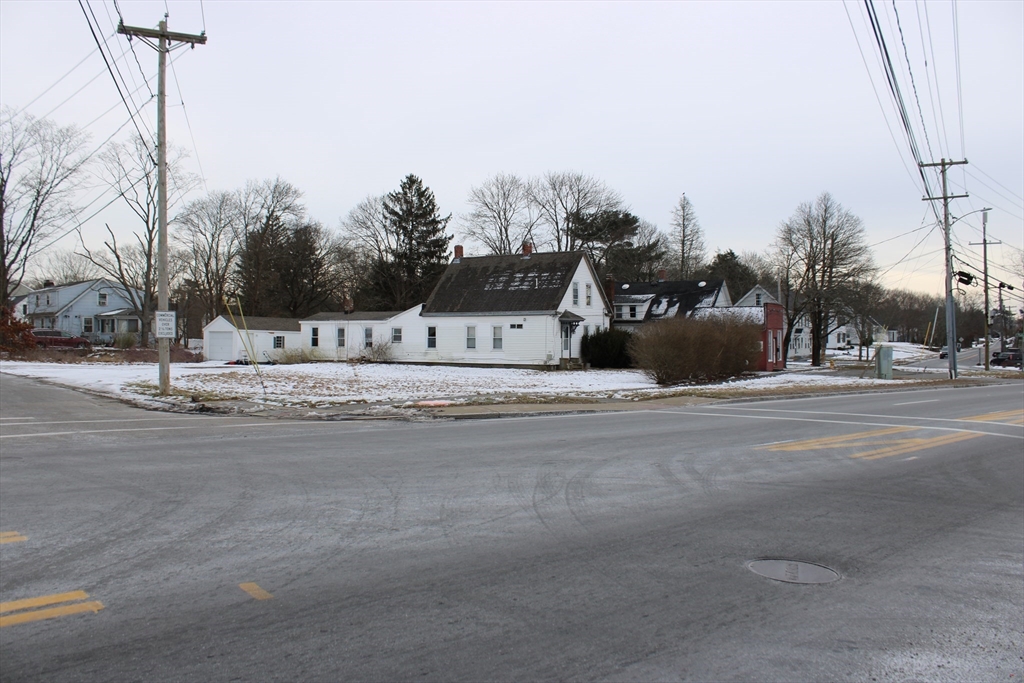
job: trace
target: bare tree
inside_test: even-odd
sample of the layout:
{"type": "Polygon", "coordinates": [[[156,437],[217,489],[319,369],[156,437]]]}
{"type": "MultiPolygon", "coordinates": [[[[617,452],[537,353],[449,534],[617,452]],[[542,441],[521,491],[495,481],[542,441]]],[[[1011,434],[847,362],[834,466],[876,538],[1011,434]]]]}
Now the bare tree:
{"type": "Polygon", "coordinates": [[[812,365],[820,365],[827,336],[848,312],[848,305],[856,284],[870,279],[874,272],[871,253],[865,239],[864,229],[860,219],[844,208],[828,193],[824,192],[812,203],[801,204],[791,218],[780,226],[776,241],[777,249],[789,255],[790,269],[787,279],[796,283],[795,290],[804,298],[812,329],[812,365]]]}
{"type": "MultiPolygon", "coordinates": [[[[101,250],[92,250],[86,245],[79,229],[79,237],[83,256],[120,284],[138,312],[141,322],[139,344],[148,347],[150,329],[157,303],[158,261],[158,239],[159,233],[156,161],[145,141],[137,136],[127,143],[114,143],[101,157],[105,179],[118,193],[138,219],[133,233],[134,241],[127,245],[118,243],[114,231],[107,225],[109,239],[105,240],[101,250]]],[[[169,148],[167,165],[168,204],[169,209],[199,182],[196,176],[185,171],[183,167],[185,152],[179,148],[169,148]]]]}
{"type": "Polygon", "coordinates": [[[25,275],[28,262],[37,254],[42,242],[58,228],[77,215],[78,211],[73,202],[73,197],[87,160],[82,150],[89,137],[73,126],[60,127],[52,122],[18,114],[5,106],[0,112],[0,305],[9,304],[11,292],[20,285],[25,275]]]}
{"type": "Polygon", "coordinates": [[[574,235],[573,226],[575,217],[620,209],[622,204],[620,195],[606,186],[601,180],[575,172],[549,172],[542,177],[531,181],[528,186],[530,200],[537,214],[538,223],[545,226],[548,233],[543,241],[553,246],[556,251],[573,251],[579,248],[579,239],[574,235]]]}
{"type": "Polygon", "coordinates": [[[526,184],[516,175],[499,173],[479,186],[471,188],[468,200],[471,212],[461,218],[467,235],[479,241],[493,254],[499,255],[516,253],[524,242],[534,242],[532,233],[537,220],[526,184]]]}
{"type": "Polygon", "coordinates": [[[213,192],[205,197],[190,202],[175,219],[176,229],[173,236],[181,251],[180,258],[185,278],[192,283],[188,290],[201,305],[203,322],[208,322],[224,311],[224,300],[229,290],[229,283],[239,255],[239,246],[244,236],[239,194],[226,192],[213,192]]]}
{"type": "Polygon", "coordinates": [[[678,269],[678,277],[682,280],[692,279],[697,271],[705,264],[707,256],[703,232],[692,204],[684,193],[672,211],[672,221],[671,242],[678,269]]]}
{"type": "Polygon", "coordinates": [[[90,261],[71,249],[47,251],[45,263],[36,269],[37,275],[32,281],[32,288],[42,287],[44,282],[51,281],[56,285],[63,285],[95,279],[103,276],[103,271],[90,261]]]}

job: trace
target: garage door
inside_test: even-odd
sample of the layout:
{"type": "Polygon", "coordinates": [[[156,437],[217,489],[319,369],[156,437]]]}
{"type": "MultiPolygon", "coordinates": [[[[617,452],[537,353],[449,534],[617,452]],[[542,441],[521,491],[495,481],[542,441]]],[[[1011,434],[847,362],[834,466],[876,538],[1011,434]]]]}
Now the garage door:
{"type": "Polygon", "coordinates": [[[232,351],[234,332],[214,332],[212,331],[207,333],[206,347],[204,354],[207,360],[222,360],[226,361],[235,360],[233,356],[232,351]]]}

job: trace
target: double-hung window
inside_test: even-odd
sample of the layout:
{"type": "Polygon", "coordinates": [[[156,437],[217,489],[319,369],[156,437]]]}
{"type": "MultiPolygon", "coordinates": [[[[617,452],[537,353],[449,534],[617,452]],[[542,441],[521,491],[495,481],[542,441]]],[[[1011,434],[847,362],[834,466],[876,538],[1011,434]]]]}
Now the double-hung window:
{"type": "Polygon", "coordinates": [[[502,350],[503,346],[503,341],[502,334],[503,326],[497,325],[492,327],[492,350],[502,350]]]}
{"type": "Polygon", "coordinates": [[[103,307],[108,306],[108,294],[105,292],[97,292],[97,305],[103,307]]]}
{"type": "Polygon", "coordinates": [[[427,349],[435,349],[437,346],[437,328],[434,326],[429,326],[427,329],[427,349]]]}
{"type": "Polygon", "coordinates": [[[402,327],[392,327],[392,337],[391,339],[392,343],[402,343],[402,327]]]}
{"type": "Polygon", "coordinates": [[[579,282],[572,282],[572,306],[579,306],[579,282]]]}
{"type": "Polygon", "coordinates": [[[82,329],[83,333],[93,333],[94,329],[93,322],[93,318],[89,317],[84,317],[82,320],[82,329]]]}
{"type": "Polygon", "coordinates": [[[588,283],[585,286],[585,305],[588,307],[592,306],[592,284],[588,283]]]}
{"type": "Polygon", "coordinates": [[[345,348],[346,344],[345,328],[340,326],[337,330],[337,348],[345,348]]]}
{"type": "Polygon", "coordinates": [[[476,349],[476,326],[467,326],[466,331],[466,349],[476,349]]]}
{"type": "Polygon", "coordinates": [[[364,348],[372,348],[373,344],[373,327],[364,327],[364,348]]]}
{"type": "Polygon", "coordinates": [[[315,348],[319,346],[319,327],[312,327],[311,330],[310,345],[315,348]]]}

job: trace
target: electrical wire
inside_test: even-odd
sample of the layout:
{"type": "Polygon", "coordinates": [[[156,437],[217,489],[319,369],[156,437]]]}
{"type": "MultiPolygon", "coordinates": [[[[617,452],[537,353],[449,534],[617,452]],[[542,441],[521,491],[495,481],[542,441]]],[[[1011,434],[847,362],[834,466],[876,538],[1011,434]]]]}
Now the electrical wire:
{"type": "Polygon", "coordinates": [[[917,187],[917,179],[909,168],[903,155],[903,149],[897,140],[890,123],[870,69],[867,63],[866,58],[847,6],[845,0],[843,0],[843,6],[845,11],[861,57],[875,96],[883,115],[883,119],[889,132],[901,162],[916,189],[917,187]]]}
{"type": "MultiPolygon", "coordinates": [[[[113,64],[116,71],[121,82],[124,86],[126,92],[128,89],[128,84],[118,64],[118,60],[113,60],[113,64]]],[[[100,23],[92,8],[90,0],[85,0],[86,7],[89,7],[89,12],[98,30],[100,23]]],[[[113,52],[107,42],[107,38],[104,38],[104,45],[108,53],[113,57],[113,52]]],[[[143,125],[151,137],[155,137],[146,124],[145,120],[143,120],[143,125]]],[[[133,106],[135,104],[134,99],[129,92],[129,100],[131,98],[133,106]]],[[[124,55],[124,51],[122,46],[122,55],[124,55]]],[[[129,73],[132,73],[129,68],[129,73]]]]}
{"type": "Polygon", "coordinates": [[[14,114],[17,115],[25,111],[33,104],[48,93],[59,84],[79,67],[87,61],[99,48],[93,48],[84,58],[77,63],[68,71],[38,95],[31,100],[14,114]]]}
{"type": "Polygon", "coordinates": [[[964,129],[963,101],[961,83],[961,68],[957,4],[956,0],[952,0],[951,4],[952,8],[955,67],[960,132],[961,154],[962,159],[966,159],[964,129]]]}
{"type": "Polygon", "coordinates": [[[942,104],[941,90],[939,88],[939,82],[934,47],[933,39],[928,11],[928,2],[923,3],[928,37],[929,49],[931,53],[933,74],[935,79],[936,91],[936,97],[939,107],[939,116],[942,123],[942,130],[946,151],[950,150],[949,142],[945,124],[945,119],[942,104]]]}
{"type": "Polygon", "coordinates": [[[180,88],[180,83],[173,65],[175,60],[171,60],[171,70],[174,77],[175,85],[183,111],[189,133],[196,156],[196,160],[200,173],[200,177],[203,183],[204,189],[209,193],[209,188],[199,155],[198,149],[191,126],[187,111],[180,88]]]}
{"type": "Polygon", "coordinates": [[[1021,201],[1024,201],[1024,197],[1018,194],[1012,190],[1001,183],[975,164],[972,164],[973,168],[977,169],[981,173],[987,178],[994,182],[1002,188],[1006,190],[1012,194],[1021,201]]]}
{"type": "Polygon", "coordinates": [[[924,119],[924,115],[919,98],[915,80],[912,72],[911,63],[900,19],[895,0],[891,1],[902,46],[915,101],[918,111],[923,134],[925,138],[929,156],[930,158],[934,158],[930,141],[924,119]]]}
{"type": "Polygon", "coordinates": [[[77,0],[88,23],[90,31],[98,47],[110,74],[114,82],[122,101],[126,107],[133,123],[143,143],[146,147],[147,153],[153,161],[153,157],[147,139],[142,132],[132,110],[127,101],[114,74],[106,55],[104,52],[84,6],[82,0],[77,0]]]}

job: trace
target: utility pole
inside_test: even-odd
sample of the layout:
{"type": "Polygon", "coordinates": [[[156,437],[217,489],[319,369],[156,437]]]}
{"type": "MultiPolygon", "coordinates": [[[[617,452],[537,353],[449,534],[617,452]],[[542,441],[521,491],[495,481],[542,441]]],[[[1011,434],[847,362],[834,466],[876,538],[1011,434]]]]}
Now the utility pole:
{"type": "Polygon", "coordinates": [[[157,144],[158,188],[158,298],[157,325],[159,370],[159,394],[165,396],[170,393],[170,338],[161,332],[160,318],[166,319],[169,309],[169,296],[167,214],[166,105],[166,56],[170,50],[188,44],[193,46],[206,43],[205,31],[198,35],[171,32],[167,31],[167,14],[159,23],[157,29],[125,26],[122,21],[116,31],[131,38],[136,35],[157,51],[159,63],[158,80],[157,144]]]}
{"type": "MultiPolygon", "coordinates": [[[[991,358],[990,347],[990,333],[989,328],[990,324],[989,320],[991,311],[990,309],[988,277],[987,250],[987,244],[999,244],[1002,242],[997,240],[992,242],[987,241],[987,220],[989,208],[981,208],[982,216],[982,229],[983,237],[981,245],[983,246],[983,274],[984,296],[985,315],[984,322],[984,349],[985,357],[984,366],[986,371],[990,369],[990,362],[991,358]]],[[[979,244],[971,242],[971,246],[979,244]]]]}
{"type": "Polygon", "coordinates": [[[943,201],[945,251],[946,271],[945,280],[946,302],[946,320],[947,354],[950,379],[957,379],[957,340],[952,278],[953,272],[949,212],[949,199],[966,198],[968,194],[958,195],[949,195],[947,188],[947,170],[949,166],[968,164],[967,160],[957,161],[941,159],[939,163],[920,163],[919,167],[940,167],[942,179],[942,195],[938,197],[924,197],[922,201],[943,201]]]}

